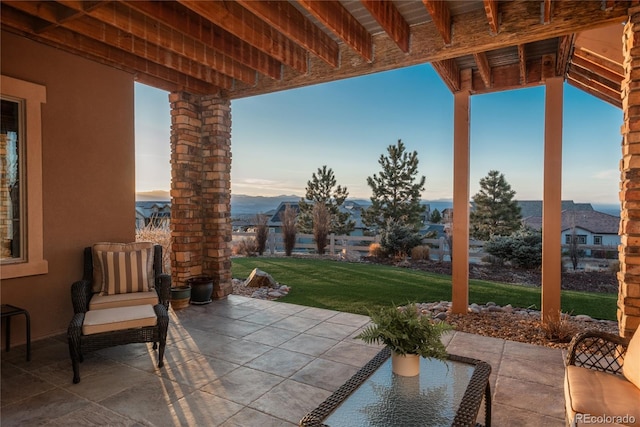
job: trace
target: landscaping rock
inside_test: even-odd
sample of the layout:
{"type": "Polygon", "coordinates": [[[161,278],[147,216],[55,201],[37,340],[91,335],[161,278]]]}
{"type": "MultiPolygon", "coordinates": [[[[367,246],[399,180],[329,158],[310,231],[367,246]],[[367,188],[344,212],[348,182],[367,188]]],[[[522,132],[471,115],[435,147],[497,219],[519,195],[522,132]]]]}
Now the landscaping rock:
{"type": "Polygon", "coordinates": [[[252,287],[256,288],[265,287],[271,287],[273,288],[278,287],[278,283],[273,279],[271,275],[257,268],[254,268],[250,275],[244,283],[245,287],[252,287]]]}

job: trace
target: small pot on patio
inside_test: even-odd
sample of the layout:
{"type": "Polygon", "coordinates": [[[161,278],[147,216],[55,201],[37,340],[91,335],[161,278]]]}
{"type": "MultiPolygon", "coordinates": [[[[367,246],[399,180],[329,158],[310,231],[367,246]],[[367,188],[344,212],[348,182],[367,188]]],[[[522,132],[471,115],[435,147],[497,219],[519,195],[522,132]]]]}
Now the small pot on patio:
{"type": "Polygon", "coordinates": [[[189,305],[189,301],[191,297],[191,287],[187,285],[172,287],[171,290],[171,296],[170,303],[173,310],[178,310],[186,307],[189,305]]]}
{"type": "Polygon", "coordinates": [[[202,275],[187,279],[186,283],[191,287],[191,304],[207,304],[212,302],[211,297],[214,289],[213,278],[209,276],[202,275]]]}
{"type": "Polygon", "coordinates": [[[386,307],[370,314],[373,324],[368,326],[356,337],[368,343],[383,343],[392,351],[392,370],[396,375],[405,376],[415,376],[419,374],[420,362],[420,357],[429,357],[444,360],[447,356],[446,350],[441,341],[441,334],[450,329],[449,325],[434,319],[427,315],[422,315],[418,310],[415,304],[411,304],[404,307],[386,307]]]}

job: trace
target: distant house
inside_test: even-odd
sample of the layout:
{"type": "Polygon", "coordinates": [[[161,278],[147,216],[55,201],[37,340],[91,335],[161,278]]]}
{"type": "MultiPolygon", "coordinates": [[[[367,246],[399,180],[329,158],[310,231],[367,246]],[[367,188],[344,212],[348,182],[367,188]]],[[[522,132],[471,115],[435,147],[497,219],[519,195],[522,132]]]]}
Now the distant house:
{"type": "Polygon", "coordinates": [[[168,201],[136,201],[136,229],[140,229],[150,224],[158,226],[168,225],[171,215],[171,203],[168,201]]]}

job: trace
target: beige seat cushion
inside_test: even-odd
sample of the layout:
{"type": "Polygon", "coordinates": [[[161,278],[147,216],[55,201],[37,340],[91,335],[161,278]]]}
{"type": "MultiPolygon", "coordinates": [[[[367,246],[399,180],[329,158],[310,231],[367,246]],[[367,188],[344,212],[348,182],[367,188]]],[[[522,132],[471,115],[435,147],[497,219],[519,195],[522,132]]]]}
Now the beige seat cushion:
{"type": "Polygon", "coordinates": [[[104,259],[97,253],[112,253],[121,252],[126,253],[140,251],[146,254],[145,259],[144,274],[147,281],[146,290],[154,289],[154,281],[155,279],[153,267],[153,251],[154,243],[150,242],[118,243],[101,242],[92,245],[92,257],[93,279],[92,289],[94,293],[103,291],[105,276],[105,272],[103,271],[101,259],[104,259]]]}
{"type": "MultiPolygon", "coordinates": [[[[629,421],[633,416],[634,422],[620,422],[619,425],[627,425],[640,426],[640,390],[635,385],[628,381],[624,377],[575,366],[567,366],[565,372],[565,398],[566,410],[569,423],[573,422],[578,414],[588,414],[592,416],[600,416],[605,415],[612,417],[626,415],[629,421]]],[[[607,425],[616,425],[615,421],[607,425]]],[[[582,425],[579,421],[576,425],[582,425]]]]}
{"type": "MultiPolygon", "coordinates": [[[[625,377],[637,387],[640,388],[640,333],[636,330],[628,346],[623,365],[623,373],[625,377]]],[[[640,407],[640,402],[637,403],[640,407]]]]}
{"type": "Polygon", "coordinates": [[[159,299],[156,291],[154,289],[153,291],[132,293],[126,294],[106,295],[94,294],[89,303],[89,310],[103,309],[121,307],[149,304],[153,306],[159,303],[159,299]]]}
{"type": "Polygon", "coordinates": [[[157,317],[153,308],[151,305],[140,305],[138,306],[124,307],[95,310],[90,310],[86,313],[82,328],[82,334],[88,335],[106,332],[157,325],[157,317]]]}

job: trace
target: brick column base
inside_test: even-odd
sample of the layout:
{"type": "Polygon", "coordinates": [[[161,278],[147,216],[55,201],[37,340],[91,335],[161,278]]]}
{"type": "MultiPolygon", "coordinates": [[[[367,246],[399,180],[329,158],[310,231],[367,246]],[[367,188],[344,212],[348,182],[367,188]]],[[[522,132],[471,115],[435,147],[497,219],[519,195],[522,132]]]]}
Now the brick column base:
{"type": "Polygon", "coordinates": [[[623,123],[621,131],[623,137],[622,144],[622,159],[620,163],[621,179],[620,189],[621,213],[620,233],[622,242],[619,249],[620,269],[618,276],[619,283],[618,308],[617,313],[620,336],[630,337],[640,324],[640,6],[629,10],[630,18],[625,27],[623,35],[624,64],[625,78],[622,83],[623,123]]]}
{"type": "Polygon", "coordinates": [[[171,230],[172,236],[172,251],[171,262],[173,283],[181,285],[190,277],[204,274],[214,278],[214,298],[223,298],[232,292],[231,277],[230,245],[232,234],[230,211],[231,125],[230,100],[214,95],[199,96],[183,92],[173,92],[169,97],[172,118],[171,135],[171,155],[172,177],[171,189],[172,205],[171,230]]]}

